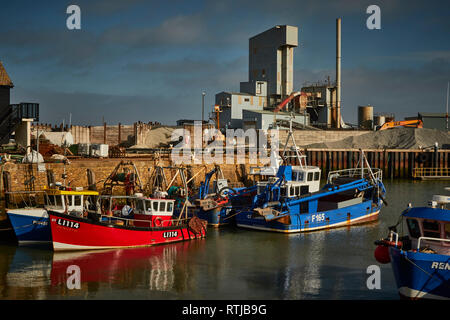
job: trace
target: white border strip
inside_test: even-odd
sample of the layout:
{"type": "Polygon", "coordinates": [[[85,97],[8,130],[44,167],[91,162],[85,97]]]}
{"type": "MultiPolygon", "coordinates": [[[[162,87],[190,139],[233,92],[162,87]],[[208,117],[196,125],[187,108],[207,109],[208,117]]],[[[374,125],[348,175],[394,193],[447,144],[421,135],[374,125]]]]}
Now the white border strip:
{"type": "Polygon", "coordinates": [[[414,299],[418,299],[422,298],[440,300],[450,300],[450,298],[437,295],[435,295],[425,292],[413,289],[406,287],[400,287],[398,291],[402,295],[409,298],[414,299]]]}
{"type": "Polygon", "coordinates": [[[294,229],[286,230],[282,230],[274,228],[262,227],[250,225],[237,224],[238,227],[240,227],[259,230],[271,231],[283,233],[307,232],[311,231],[315,231],[325,229],[329,229],[347,225],[352,224],[357,221],[365,219],[375,215],[379,214],[380,210],[373,212],[373,213],[356,218],[349,221],[346,221],[333,224],[324,226],[305,229],[305,228],[294,229]]]}

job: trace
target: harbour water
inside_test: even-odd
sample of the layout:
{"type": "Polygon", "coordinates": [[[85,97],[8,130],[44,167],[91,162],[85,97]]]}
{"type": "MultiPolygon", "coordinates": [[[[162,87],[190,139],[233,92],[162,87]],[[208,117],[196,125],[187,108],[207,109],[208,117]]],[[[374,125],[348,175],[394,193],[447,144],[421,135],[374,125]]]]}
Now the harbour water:
{"type": "Polygon", "coordinates": [[[374,258],[374,241],[387,235],[387,227],[396,224],[399,214],[411,202],[413,206],[425,205],[433,194],[444,194],[448,181],[435,181],[385,180],[388,205],[382,209],[378,221],[362,225],[308,233],[291,235],[248,230],[231,227],[219,229],[209,228],[207,239],[145,248],[101,251],[54,253],[47,247],[18,247],[14,244],[0,243],[0,299],[140,299],[224,299],[259,299],[264,300],[289,299],[333,299],[394,300],[399,299],[390,265],[380,265],[374,258]],[[367,282],[370,275],[366,269],[372,265],[379,265],[381,289],[368,289],[367,282]],[[72,276],[75,269],[81,275],[79,286],[72,276]]]}

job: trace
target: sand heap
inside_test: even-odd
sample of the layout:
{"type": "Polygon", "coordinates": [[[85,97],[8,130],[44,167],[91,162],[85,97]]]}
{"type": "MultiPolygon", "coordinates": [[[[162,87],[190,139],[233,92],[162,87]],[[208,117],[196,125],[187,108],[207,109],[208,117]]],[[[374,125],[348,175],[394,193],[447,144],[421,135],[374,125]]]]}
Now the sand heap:
{"type": "Polygon", "coordinates": [[[360,149],[417,149],[430,147],[434,146],[435,142],[438,142],[440,148],[449,149],[450,147],[450,136],[447,132],[435,129],[399,127],[380,131],[376,131],[361,135],[347,138],[337,141],[312,144],[305,147],[308,148],[313,148],[360,149]]]}
{"type": "Polygon", "coordinates": [[[143,138],[143,143],[141,144],[132,146],[131,148],[155,148],[167,146],[171,142],[172,132],[177,128],[171,127],[157,127],[148,131],[143,138]]]}

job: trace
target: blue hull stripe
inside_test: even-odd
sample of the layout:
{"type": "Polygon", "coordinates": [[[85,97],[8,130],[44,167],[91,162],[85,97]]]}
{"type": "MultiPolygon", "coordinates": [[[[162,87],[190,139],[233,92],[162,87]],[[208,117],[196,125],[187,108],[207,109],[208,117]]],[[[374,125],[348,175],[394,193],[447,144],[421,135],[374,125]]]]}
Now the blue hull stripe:
{"type": "Polygon", "coordinates": [[[375,220],[380,210],[381,206],[376,207],[372,207],[372,200],[358,204],[334,210],[312,213],[290,214],[291,224],[286,224],[276,221],[267,221],[261,216],[253,217],[253,212],[242,212],[236,216],[236,226],[253,229],[287,233],[315,231],[320,230],[339,227],[351,224],[355,224],[362,220],[375,220]]]}

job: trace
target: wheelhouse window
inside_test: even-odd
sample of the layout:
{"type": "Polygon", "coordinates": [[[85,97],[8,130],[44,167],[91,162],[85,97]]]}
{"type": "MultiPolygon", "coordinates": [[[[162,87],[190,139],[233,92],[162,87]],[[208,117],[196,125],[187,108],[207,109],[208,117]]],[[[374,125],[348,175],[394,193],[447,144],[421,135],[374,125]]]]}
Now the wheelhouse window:
{"type": "Polygon", "coordinates": [[[146,207],[146,211],[151,211],[152,207],[151,206],[151,201],[149,200],[144,201],[147,203],[145,203],[146,207]]]}
{"type": "Polygon", "coordinates": [[[314,175],[314,181],[318,181],[320,178],[320,172],[315,172],[314,175]]]}
{"type": "Polygon", "coordinates": [[[143,212],[145,210],[144,207],[144,201],[142,200],[138,200],[136,203],[136,210],[139,211],[143,212]]]}
{"type": "Polygon", "coordinates": [[[445,236],[446,239],[450,239],[450,223],[446,223],[444,226],[444,230],[445,236]]]}
{"type": "Polygon", "coordinates": [[[72,196],[68,195],[70,196],[66,196],[67,204],[68,206],[72,206],[73,201],[72,200],[72,196]]]}
{"type": "Polygon", "coordinates": [[[55,204],[56,206],[61,207],[63,206],[62,197],[63,196],[59,196],[58,195],[54,196],[55,198],[55,204]]]}
{"type": "Polygon", "coordinates": [[[160,203],[160,208],[159,208],[161,212],[165,212],[166,211],[165,207],[166,209],[166,202],[162,201],[160,203]]]}
{"type": "Polygon", "coordinates": [[[419,224],[417,220],[415,219],[407,219],[407,224],[410,236],[414,238],[419,238],[421,235],[419,224]]]}
{"type": "Polygon", "coordinates": [[[45,197],[46,201],[46,203],[44,204],[51,206],[57,205],[56,204],[55,196],[53,195],[49,195],[45,197]]]}
{"type": "Polygon", "coordinates": [[[422,222],[423,232],[424,236],[427,237],[440,238],[440,226],[438,222],[429,220],[425,220],[422,222]]]}
{"type": "Polygon", "coordinates": [[[298,172],[298,177],[297,181],[303,181],[304,177],[304,173],[302,172],[298,172]]]}
{"type": "Polygon", "coordinates": [[[307,181],[313,181],[313,172],[309,172],[308,174],[307,181]]]}
{"type": "Polygon", "coordinates": [[[153,201],[153,211],[156,212],[158,211],[158,201],[153,201]]]}
{"type": "Polygon", "coordinates": [[[173,203],[171,202],[170,201],[167,205],[167,210],[168,212],[172,212],[173,210],[173,203]]]}
{"type": "Polygon", "coordinates": [[[74,196],[74,205],[77,206],[81,206],[81,195],[76,195],[78,196],[74,196]]]}

